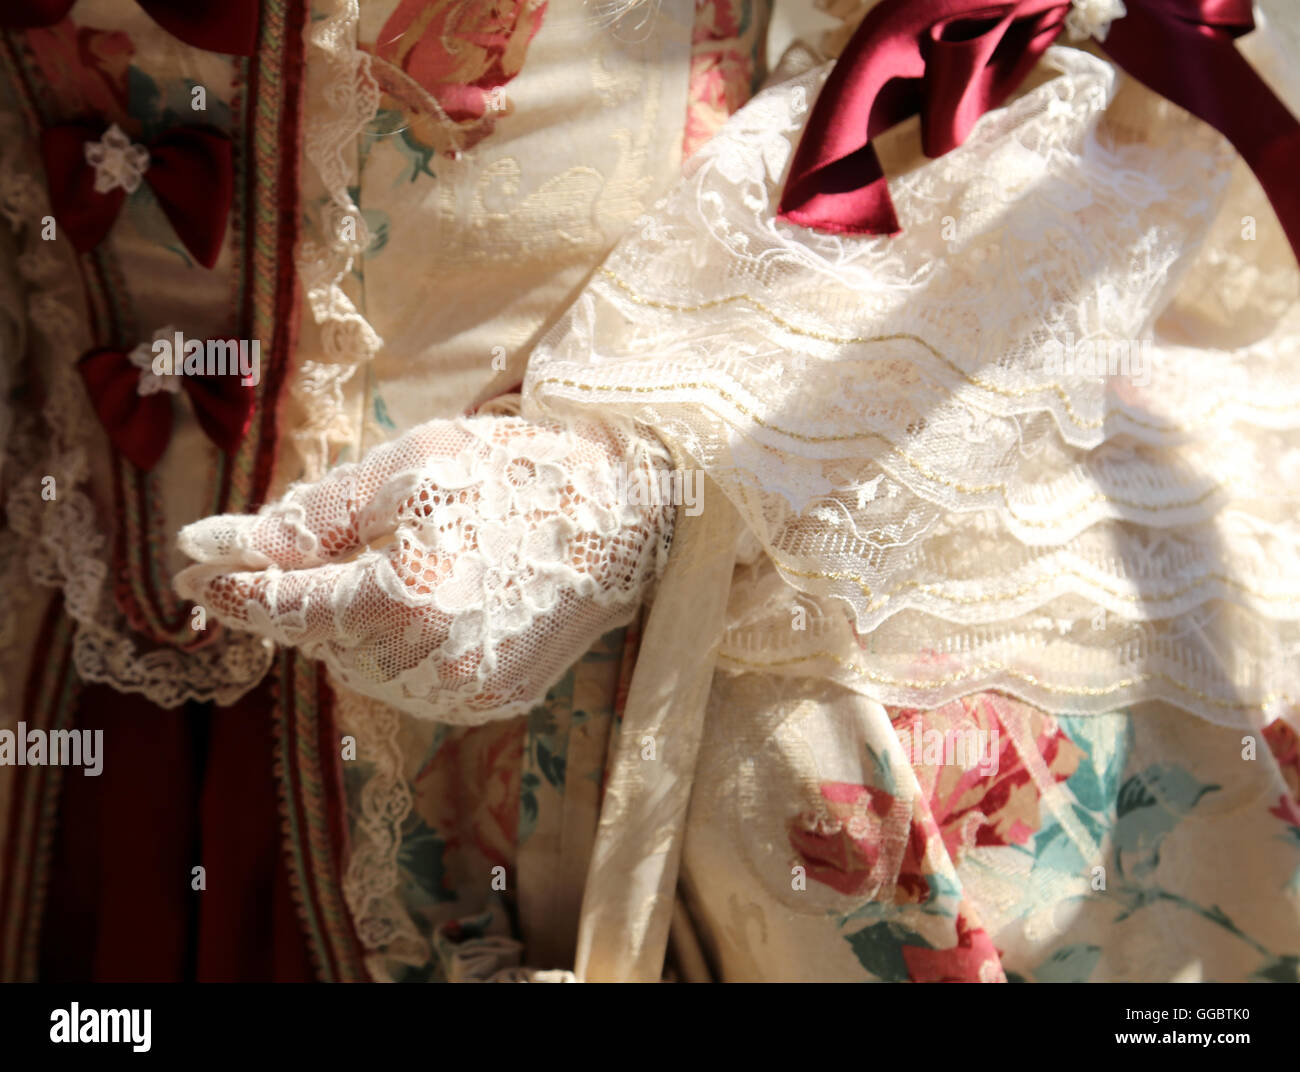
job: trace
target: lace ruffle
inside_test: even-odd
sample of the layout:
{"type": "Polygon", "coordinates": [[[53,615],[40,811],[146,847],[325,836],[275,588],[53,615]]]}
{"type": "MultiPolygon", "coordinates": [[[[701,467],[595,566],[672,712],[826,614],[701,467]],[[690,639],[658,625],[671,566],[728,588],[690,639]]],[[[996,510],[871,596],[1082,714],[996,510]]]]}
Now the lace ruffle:
{"type": "MultiPolygon", "coordinates": [[[[658,205],[653,221],[623,242],[531,358],[523,413],[608,413],[643,422],[708,471],[735,504],[783,581],[779,615],[737,593],[724,658],[738,667],[833,675],[885,703],[933,707],[965,692],[1001,687],[1053,712],[1099,711],[1160,697],[1217,722],[1238,724],[1300,696],[1293,654],[1300,639],[1300,532],[1292,489],[1300,472],[1300,317],[1294,268],[1271,268],[1272,312],[1245,341],[1226,333],[1219,348],[1191,345],[1177,281],[1204,271],[1198,253],[1223,231],[1235,157],[1223,138],[1130,83],[1119,100],[1115,71],[1087,52],[1054,47],[1044,61],[1058,76],[983,119],[961,149],[889,180],[905,233],[890,239],[819,234],[774,219],[781,180],[826,67],[770,88],[747,106],[691,161],[684,181],[658,205]],[[814,628],[796,625],[799,600],[814,628]]],[[[889,169],[899,138],[881,147],[889,169]]]]}
{"type": "Polygon", "coordinates": [[[383,342],[347,292],[345,283],[372,240],[364,217],[351,192],[356,173],[355,154],[358,141],[378,112],[381,92],[370,70],[370,56],[355,45],[360,14],[358,0],[338,0],[324,4],[306,31],[308,83],[303,156],[312,167],[304,180],[304,204],[312,206],[295,260],[318,336],[313,342],[303,341],[302,352],[315,355],[299,361],[289,388],[298,406],[298,419],[291,432],[307,478],[318,476],[332,461],[332,449],[354,444],[359,435],[355,420],[349,417],[344,390],[359,368],[377,354],[383,342]]]}

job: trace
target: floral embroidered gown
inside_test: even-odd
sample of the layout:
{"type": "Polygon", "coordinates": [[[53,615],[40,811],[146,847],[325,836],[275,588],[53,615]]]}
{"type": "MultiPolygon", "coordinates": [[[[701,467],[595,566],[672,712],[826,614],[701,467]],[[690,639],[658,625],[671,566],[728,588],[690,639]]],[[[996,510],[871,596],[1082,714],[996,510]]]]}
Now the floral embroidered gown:
{"type": "MultiPolygon", "coordinates": [[[[767,10],[749,2],[667,2],[608,21],[568,3],[263,3],[248,59],[181,42],[126,5],[83,0],[60,22],[6,33],[7,365],[14,404],[6,467],[8,587],[26,592],[7,626],[6,720],[105,729],[105,775],[1,767],[7,977],[439,979],[1014,980],[1294,979],[1300,956],[1300,779],[1294,625],[1300,600],[1294,487],[1300,302],[1293,258],[1259,188],[1223,138],[1122,76],[1092,48],[1054,47],[1021,92],[939,161],[920,161],[906,128],[880,146],[904,233],[892,239],[832,236],[775,219],[783,176],[829,65],[796,46],[762,91],[767,10]],[[234,145],[232,205],[220,257],[205,269],[177,236],[146,176],[98,247],[45,243],[40,131],[89,114],[147,145],[199,116],[234,145]],[[261,338],[266,359],[246,428],[228,451],[213,443],[191,393],[171,400],[172,437],[151,471],[122,457],[123,430],[78,363],[97,348],[124,353],[170,324],[196,336],[261,338]],[[654,507],[609,492],[608,475],[656,477],[668,470],[703,473],[701,510],[654,507]],[[1114,376],[1064,376],[1043,355],[1102,340],[1145,362],[1114,376]]],[[[1273,3],[1243,49],[1296,113],[1300,89],[1281,61],[1300,33],[1294,16],[1273,3]]],[[[861,9],[822,46],[841,47],[861,9]]]]}

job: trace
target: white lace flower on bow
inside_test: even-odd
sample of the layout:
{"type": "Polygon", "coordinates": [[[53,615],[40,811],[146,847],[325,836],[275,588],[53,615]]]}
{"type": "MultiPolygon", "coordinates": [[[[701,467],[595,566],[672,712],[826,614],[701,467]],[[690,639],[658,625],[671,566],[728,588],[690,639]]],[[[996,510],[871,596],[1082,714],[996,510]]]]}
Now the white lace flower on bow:
{"type": "Polygon", "coordinates": [[[155,331],[152,342],[138,344],[128,355],[131,364],[140,369],[141,373],[137,386],[137,395],[146,396],[161,392],[180,393],[181,387],[179,377],[174,375],[159,375],[153,371],[153,341],[164,340],[171,341],[177,333],[175,328],[169,325],[155,331]]]}
{"type": "Polygon", "coordinates": [[[95,169],[94,191],[98,193],[108,193],[119,187],[132,194],[139,186],[150,164],[150,154],[147,148],[133,142],[115,123],[105,131],[100,141],[88,141],[84,147],[85,160],[95,169]]]}
{"type": "Polygon", "coordinates": [[[1110,25],[1114,20],[1125,16],[1127,12],[1123,0],[1072,0],[1072,8],[1065,20],[1065,29],[1072,40],[1085,40],[1091,37],[1104,42],[1108,33],[1110,25]]]}

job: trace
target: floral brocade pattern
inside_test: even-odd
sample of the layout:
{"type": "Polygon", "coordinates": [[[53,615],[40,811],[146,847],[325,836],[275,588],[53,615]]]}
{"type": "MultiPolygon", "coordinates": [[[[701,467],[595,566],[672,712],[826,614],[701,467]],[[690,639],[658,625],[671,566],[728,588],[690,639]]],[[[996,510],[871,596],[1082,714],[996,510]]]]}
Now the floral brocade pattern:
{"type": "Polygon", "coordinates": [[[693,30],[688,107],[682,154],[686,159],[708,141],[734,112],[738,110],[757,90],[765,68],[764,46],[769,0],[697,0],[693,30]]]}
{"type": "MultiPolygon", "coordinates": [[[[1162,712],[1055,718],[998,693],[982,693],[924,712],[823,698],[790,708],[776,749],[759,748],[754,771],[724,784],[745,809],[753,784],[780,787],[802,752],[799,741],[817,741],[830,731],[844,741],[853,723],[868,722],[857,781],[822,780],[801,791],[806,805],[785,813],[760,806],[752,822],[784,823],[786,854],[775,842],[763,868],[769,892],[785,881],[784,911],[763,897],[732,899],[726,912],[734,920],[763,919],[767,944],[780,944],[775,934],[827,912],[851,958],[837,961],[829,930],[814,938],[824,962],[820,977],[894,982],[1109,981],[1158,977],[1297,982],[1300,963],[1300,738],[1286,721],[1274,721],[1259,738],[1238,736],[1162,712]],[[1219,845],[1239,875],[1227,880],[1192,864],[1209,845],[1219,845]],[[1194,740],[1177,759],[1167,758],[1169,733],[1194,740]],[[979,744],[954,761],[953,740],[979,744]],[[1262,896],[1277,910],[1262,914],[1255,907],[1262,896]]],[[[723,977],[749,977],[737,950],[754,939],[735,925],[718,928],[723,977]]],[[[713,812],[702,807],[695,817],[696,853],[688,852],[699,915],[709,919],[718,898],[701,890],[699,847],[713,812]]],[[[816,756],[817,769],[845,761],[816,756]]],[[[761,831],[749,838],[756,847],[767,843],[761,831]]]]}
{"type": "Polygon", "coordinates": [[[375,56],[372,71],[384,92],[384,108],[402,111],[410,124],[402,135],[412,146],[435,152],[462,152],[490,135],[498,117],[511,111],[505,86],[522,70],[529,44],[542,25],[547,6],[546,0],[517,0],[488,4],[470,0],[402,0],[388,17],[375,43],[362,45],[375,56]]]}

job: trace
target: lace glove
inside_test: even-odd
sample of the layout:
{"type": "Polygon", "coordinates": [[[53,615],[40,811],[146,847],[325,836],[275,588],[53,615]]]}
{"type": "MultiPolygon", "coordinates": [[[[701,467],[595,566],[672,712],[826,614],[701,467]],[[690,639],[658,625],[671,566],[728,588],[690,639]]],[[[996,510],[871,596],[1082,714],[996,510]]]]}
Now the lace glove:
{"type": "Polygon", "coordinates": [[[601,634],[629,620],[665,559],[674,516],[671,505],[638,505],[652,498],[641,491],[672,463],[659,443],[604,424],[534,422],[512,417],[483,416],[426,423],[312,484],[299,485],[257,514],[210,516],[180,531],[180,548],[198,563],[176,576],[177,591],[232,628],[251,631],[325,661],[341,684],[421,717],[470,725],[527,711],[601,634]]]}

